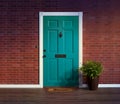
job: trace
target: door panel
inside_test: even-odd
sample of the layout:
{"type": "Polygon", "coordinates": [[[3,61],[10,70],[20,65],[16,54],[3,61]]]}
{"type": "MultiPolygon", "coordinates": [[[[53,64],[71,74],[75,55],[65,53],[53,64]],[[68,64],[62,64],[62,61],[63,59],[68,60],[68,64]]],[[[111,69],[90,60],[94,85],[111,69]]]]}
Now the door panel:
{"type": "Polygon", "coordinates": [[[65,51],[68,53],[73,53],[73,48],[74,46],[73,41],[74,37],[73,36],[73,32],[69,30],[70,31],[66,30],[64,32],[65,38],[64,42],[65,40],[65,51]],[[69,38],[68,39],[68,37],[69,37],[69,38]]]}
{"type": "Polygon", "coordinates": [[[57,52],[57,34],[58,34],[57,30],[49,30],[48,33],[48,42],[49,48],[49,52],[57,52]],[[55,45],[55,43],[56,43],[56,44],[55,45]]]}
{"type": "Polygon", "coordinates": [[[43,60],[43,74],[44,78],[43,82],[44,86],[78,86],[78,48],[78,16],[44,16],[43,19],[43,31],[44,37],[43,35],[43,40],[44,46],[43,44],[43,49],[47,51],[43,52],[46,56],[43,60]]]}

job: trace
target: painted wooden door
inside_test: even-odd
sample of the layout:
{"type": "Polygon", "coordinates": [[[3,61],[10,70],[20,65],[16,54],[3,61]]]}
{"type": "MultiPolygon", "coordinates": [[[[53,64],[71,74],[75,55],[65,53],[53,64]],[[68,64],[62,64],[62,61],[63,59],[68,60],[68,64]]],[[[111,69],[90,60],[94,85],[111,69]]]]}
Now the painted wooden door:
{"type": "Polygon", "coordinates": [[[78,86],[78,56],[78,35],[78,16],[44,16],[43,19],[43,35],[44,33],[43,40],[43,62],[43,83],[44,87],[51,86],[64,86],[68,87],[73,86],[78,86]]]}

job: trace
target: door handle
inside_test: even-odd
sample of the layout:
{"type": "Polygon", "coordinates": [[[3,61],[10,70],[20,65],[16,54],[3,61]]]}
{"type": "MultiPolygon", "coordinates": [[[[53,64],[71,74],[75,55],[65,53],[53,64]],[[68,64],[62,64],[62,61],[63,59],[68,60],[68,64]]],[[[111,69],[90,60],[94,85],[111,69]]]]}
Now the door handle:
{"type": "Polygon", "coordinates": [[[46,52],[45,48],[43,51],[44,52],[46,52]]]}
{"type": "Polygon", "coordinates": [[[45,56],[47,55],[43,55],[43,58],[47,57],[45,56]]]}

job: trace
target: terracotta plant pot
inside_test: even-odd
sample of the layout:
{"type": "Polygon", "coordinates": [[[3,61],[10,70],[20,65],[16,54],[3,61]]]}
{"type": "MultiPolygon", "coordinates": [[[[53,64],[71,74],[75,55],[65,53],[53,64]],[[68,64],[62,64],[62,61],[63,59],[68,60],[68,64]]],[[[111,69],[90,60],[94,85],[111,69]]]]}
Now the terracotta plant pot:
{"type": "Polygon", "coordinates": [[[87,77],[87,81],[89,90],[97,90],[98,89],[99,77],[98,75],[97,78],[96,76],[93,80],[91,77],[87,77]]]}

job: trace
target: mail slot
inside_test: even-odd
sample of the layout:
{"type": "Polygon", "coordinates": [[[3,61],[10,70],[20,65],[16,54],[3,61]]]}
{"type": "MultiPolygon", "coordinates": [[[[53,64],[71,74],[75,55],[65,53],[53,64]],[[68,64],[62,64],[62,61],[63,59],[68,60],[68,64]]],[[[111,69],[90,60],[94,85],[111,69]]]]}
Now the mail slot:
{"type": "Polygon", "coordinates": [[[66,54],[55,54],[55,57],[58,58],[66,58],[66,54]]]}

